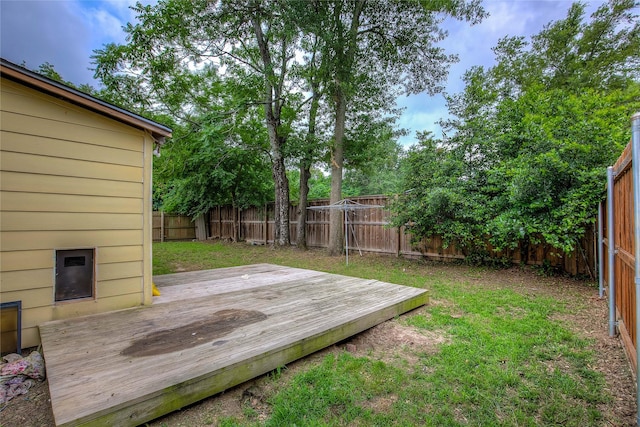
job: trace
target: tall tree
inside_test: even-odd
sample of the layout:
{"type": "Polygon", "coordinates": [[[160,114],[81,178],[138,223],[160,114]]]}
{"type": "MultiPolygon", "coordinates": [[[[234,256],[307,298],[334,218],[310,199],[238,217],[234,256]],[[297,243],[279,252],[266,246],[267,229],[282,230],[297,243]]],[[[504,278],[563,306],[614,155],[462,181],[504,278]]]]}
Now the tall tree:
{"type": "MultiPolygon", "coordinates": [[[[303,10],[299,12],[300,22],[304,31],[319,35],[322,41],[322,53],[326,59],[327,66],[324,77],[334,117],[333,139],[330,149],[330,163],[332,182],[330,202],[334,203],[342,199],[342,185],[344,162],[347,142],[345,138],[347,114],[355,94],[362,91],[366,82],[372,82],[366,76],[383,76],[384,85],[378,93],[390,92],[413,93],[426,92],[432,95],[442,90],[441,84],[446,76],[448,65],[455,61],[455,56],[446,54],[437,44],[447,35],[439,26],[443,14],[476,22],[484,16],[484,12],[477,0],[468,2],[448,0],[441,1],[347,0],[318,0],[304,3],[303,10]]],[[[340,214],[336,211],[331,214],[329,252],[336,254],[341,252],[343,239],[340,214]]]]}
{"type": "Polygon", "coordinates": [[[287,78],[297,47],[297,33],[289,20],[281,18],[278,1],[228,0],[213,2],[206,0],[161,0],[154,6],[138,4],[133,8],[137,13],[137,24],[127,24],[128,45],[109,45],[96,53],[96,76],[108,86],[119,86],[134,94],[155,93],[156,97],[140,97],[135,100],[145,108],[152,109],[169,104],[161,94],[185,98],[183,102],[171,102],[167,109],[169,113],[184,121],[189,120],[195,113],[191,110],[209,102],[206,97],[189,96],[195,87],[200,94],[207,94],[206,81],[191,85],[189,79],[196,75],[191,70],[207,66],[221,76],[230,75],[235,79],[247,79],[255,83],[255,75],[260,77],[260,96],[255,96],[256,91],[245,91],[246,99],[238,103],[237,108],[246,108],[253,105],[261,105],[269,142],[269,150],[275,187],[275,245],[289,245],[289,195],[284,153],[292,115],[285,113],[289,102],[297,97],[291,97],[287,78]]]}

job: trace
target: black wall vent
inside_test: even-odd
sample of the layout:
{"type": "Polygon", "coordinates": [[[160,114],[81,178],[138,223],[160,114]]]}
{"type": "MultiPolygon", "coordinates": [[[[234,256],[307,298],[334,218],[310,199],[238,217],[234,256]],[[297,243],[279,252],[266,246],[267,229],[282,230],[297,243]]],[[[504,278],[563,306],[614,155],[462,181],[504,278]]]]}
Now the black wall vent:
{"type": "Polygon", "coordinates": [[[94,249],[79,249],[75,250],[56,250],[56,268],[55,301],[63,301],[85,298],[90,298],[94,296],[94,249]]]}

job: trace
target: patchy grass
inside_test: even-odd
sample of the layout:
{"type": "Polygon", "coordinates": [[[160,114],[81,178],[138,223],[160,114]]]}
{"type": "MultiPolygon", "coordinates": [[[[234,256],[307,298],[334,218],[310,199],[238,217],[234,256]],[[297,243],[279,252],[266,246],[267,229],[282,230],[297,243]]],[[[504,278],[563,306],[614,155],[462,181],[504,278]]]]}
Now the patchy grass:
{"type": "Polygon", "coordinates": [[[229,426],[352,426],[407,426],[420,425],[443,426],[470,425],[513,426],[561,425],[570,426],[598,426],[606,423],[602,410],[611,402],[602,373],[595,368],[592,342],[570,330],[562,319],[579,309],[578,289],[571,284],[559,292],[553,278],[546,278],[532,286],[527,275],[516,269],[500,275],[486,269],[438,265],[390,257],[351,256],[347,267],[343,258],[332,258],[319,251],[276,250],[266,247],[221,243],[188,243],[154,244],[154,274],[232,266],[266,262],[379,280],[429,289],[432,303],[427,307],[402,316],[393,321],[427,335],[434,332],[447,334],[435,351],[417,345],[406,351],[411,357],[378,359],[375,353],[355,355],[339,348],[314,358],[294,369],[280,369],[261,379],[261,392],[251,394],[237,413],[218,417],[208,414],[207,424],[229,426]]]}

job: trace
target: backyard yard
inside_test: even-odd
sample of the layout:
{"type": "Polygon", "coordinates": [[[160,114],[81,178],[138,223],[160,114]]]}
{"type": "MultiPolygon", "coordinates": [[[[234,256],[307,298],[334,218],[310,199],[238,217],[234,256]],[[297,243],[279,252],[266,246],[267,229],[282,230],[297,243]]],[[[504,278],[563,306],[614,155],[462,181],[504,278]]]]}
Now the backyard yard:
{"type": "MultiPolygon", "coordinates": [[[[348,267],[342,258],[327,257],[323,251],[274,250],[268,247],[216,242],[208,243],[154,243],[153,275],[261,263],[270,263],[347,275],[429,289],[430,304],[372,328],[352,338],[213,397],[147,424],[155,427],[219,425],[223,426],[394,425],[487,425],[522,426],[547,425],[584,426],[635,426],[635,392],[632,374],[619,341],[607,336],[607,300],[599,299],[596,284],[570,278],[547,277],[528,267],[500,270],[369,255],[351,256],[348,267]]],[[[53,424],[46,382],[10,402],[0,413],[0,426],[45,426],[53,424]]]]}

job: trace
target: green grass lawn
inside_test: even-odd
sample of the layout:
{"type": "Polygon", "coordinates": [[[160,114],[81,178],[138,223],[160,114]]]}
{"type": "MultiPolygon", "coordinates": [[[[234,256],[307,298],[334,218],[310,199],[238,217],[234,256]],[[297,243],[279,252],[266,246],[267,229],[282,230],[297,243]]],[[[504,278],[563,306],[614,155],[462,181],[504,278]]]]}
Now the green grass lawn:
{"type": "Polygon", "coordinates": [[[485,426],[594,426],[603,424],[603,415],[600,410],[611,398],[606,391],[603,376],[593,368],[593,355],[589,341],[572,333],[560,319],[575,309],[576,303],[558,297],[559,292],[531,292],[521,278],[535,280],[535,275],[519,275],[493,282],[507,273],[463,266],[438,265],[392,257],[352,256],[348,267],[342,258],[331,258],[318,251],[275,250],[271,248],[239,244],[190,242],[154,244],[154,275],[186,270],[217,268],[264,262],[374,279],[429,289],[432,302],[428,307],[402,316],[394,321],[426,333],[438,332],[449,337],[433,352],[423,352],[417,348],[410,364],[406,360],[382,361],[373,356],[358,356],[345,351],[332,352],[291,372],[283,368],[263,378],[269,391],[264,398],[267,409],[262,417],[248,404],[240,415],[215,418],[215,414],[210,415],[211,424],[251,426],[256,425],[279,426],[417,426],[455,426],[462,425],[485,426]]]}

